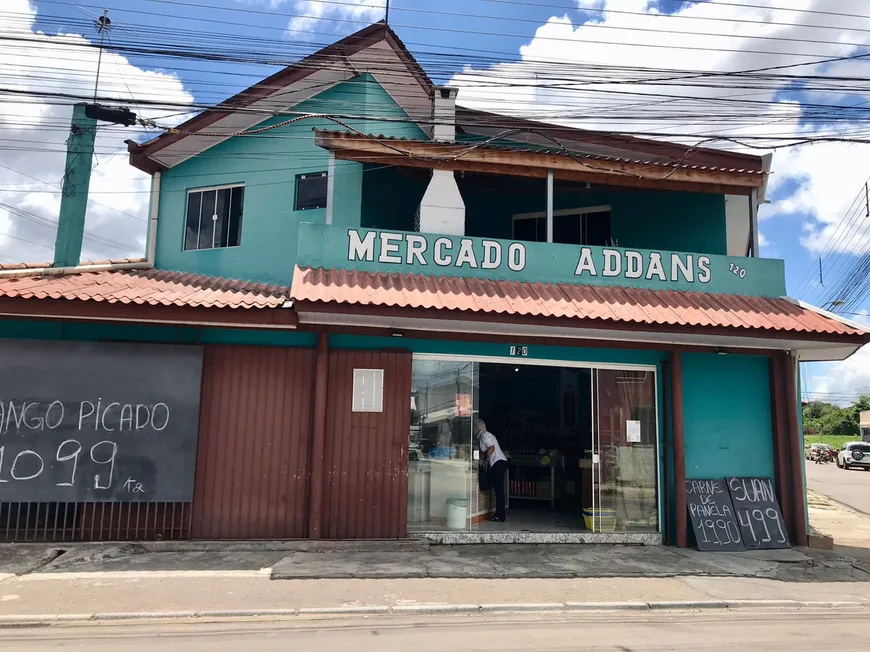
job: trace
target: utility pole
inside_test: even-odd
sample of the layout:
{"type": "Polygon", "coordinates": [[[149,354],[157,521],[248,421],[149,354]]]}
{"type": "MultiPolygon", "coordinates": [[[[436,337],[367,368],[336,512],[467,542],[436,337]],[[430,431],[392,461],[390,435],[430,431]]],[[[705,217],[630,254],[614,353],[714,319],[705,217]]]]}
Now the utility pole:
{"type": "Polygon", "coordinates": [[[101,60],[103,49],[105,35],[111,28],[112,23],[108,16],[108,9],[105,9],[103,15],[94,21],[94,27],[100,35],[100,41],[94,93],[94,102],[97,102],[99,80],[101,65],[101,60]]]}
{"type": "Polygon", "coordinates": [[[94,27],[100,35],[100,51],[97,68],[93,104],[81,103],[74,104],[69,135],[66,143],[67,151],[62,184],[62,191],[53,263],[54,267],[74,267],[80,264],[81,252],[98,120],[132,127],[137,121],[137,116],[125,107],[113,107],[96,104],[98,89],[103,41],[112,24],[105,10],[103,15],[94,21],[94,27]]]}
{"type": "Polygon", "coordinates": [[[389,24],[390,2],[390,0],[385,0],[385,16],[384,20],[385,24],[389,24]]]}
{"type": "Polygon", "coordinates": [[[85,221],[97,123],[96,119],[86,115],[86,103],[74,104],[69,136],[67,140],[67,153],[63,178],[61,200],[55,246],[54,267],[73,267],[78,265],[80,261],[85,221]]]}

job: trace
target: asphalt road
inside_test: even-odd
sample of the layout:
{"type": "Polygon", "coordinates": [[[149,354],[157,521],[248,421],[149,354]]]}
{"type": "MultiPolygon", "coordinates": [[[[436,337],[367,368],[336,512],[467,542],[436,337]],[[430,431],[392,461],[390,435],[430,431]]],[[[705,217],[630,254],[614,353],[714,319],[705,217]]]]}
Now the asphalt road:
{"type": "Polygon", "coordinates": [[[352,652],[508,652],[585,650],[635,652],[672,650],[713,651],[719,652],[757,650],[790,652],[864,649],[870,634],[870,621],[863,611],[812,611],[653,613],[622,612],[605,615],[559,616],[479,616],[461,618],[433,618],[420,621],[397,618],[314,621],[293,621],[210,624],[191,623],[175,624],[58,626],[49,628],[0,629],[0,648],[5,652],[33,652],[51,650],[71,650],[143,652],[157,649],[167,652],[307,651],[352,652]]]}
{"type": "Polygon", "coordinates": [[[838,468],[834,462],[826,464],[816,464],[812,462],[806,462],[806,468],[807,484],[808,488],[820,493],[863,513],[870,514],[870,472],[859,469],[844,470],[838,468]]]}

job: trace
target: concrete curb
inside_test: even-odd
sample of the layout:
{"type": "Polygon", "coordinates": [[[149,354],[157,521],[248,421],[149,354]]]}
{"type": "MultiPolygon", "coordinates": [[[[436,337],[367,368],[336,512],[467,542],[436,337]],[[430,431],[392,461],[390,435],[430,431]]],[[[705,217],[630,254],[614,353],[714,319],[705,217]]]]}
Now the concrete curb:
{"type": "Polygon", "coordinates": [[[568,614],[617,611],[677,611],[793,609],[869,609],[870,602],[850,601],[745,600],[720,601],[593,602],[585,603],[517,603],[474,605],[426,604],[389,606],[385,605],[311,608],[156,612],[121,612],[115,613],[0,615],[0,627],[89,622],[165,620],[199,620],[268,617],[294,617],[313,616],[317,617],[391,615],[402,616],[452,614],[457,615],[487,613],[557,613],[568,614]]]}

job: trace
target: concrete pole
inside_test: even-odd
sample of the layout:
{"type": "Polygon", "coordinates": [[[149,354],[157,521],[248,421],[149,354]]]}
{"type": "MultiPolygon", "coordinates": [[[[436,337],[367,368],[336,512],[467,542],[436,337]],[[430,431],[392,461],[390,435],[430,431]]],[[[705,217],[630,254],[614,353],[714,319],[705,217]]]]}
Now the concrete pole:
{"type": "Polygon", "coordinates": [[[85,221],[97,123],[96,119],[85,116],[85,103],[74,105],[69,137],[67,143],[67,153],[63,180],[61,201],[55,248],[54,267],[74,267],[80,263],[85,221]]]}

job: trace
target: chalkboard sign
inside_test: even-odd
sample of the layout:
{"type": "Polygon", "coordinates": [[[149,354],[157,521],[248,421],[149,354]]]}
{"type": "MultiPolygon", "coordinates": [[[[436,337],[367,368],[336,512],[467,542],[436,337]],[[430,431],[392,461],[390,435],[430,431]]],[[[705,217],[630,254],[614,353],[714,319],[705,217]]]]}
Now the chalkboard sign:
{"type": "Polygon", "coordinates": [[[195,346],[0,340],[0,502],[187,501],[192,500],[198,426],[203,349],[195,346]]]}
{"type": "Polygon", "coordinates": [[[687,506],[697,542],[698,549],[704,551],[736,551],[745,550],[726,481],[722,479],[710,479],[706,480],[686,480],[687,506]]]}
{"type": "Polygon", "coordinates": [[[729,477],[727,482],[737,520],[740,527],[745,547],[750,550],[761,549],[778,549],[791,547],[786,528],[771,480],[767,478],[745,478],[729,477]]]}

